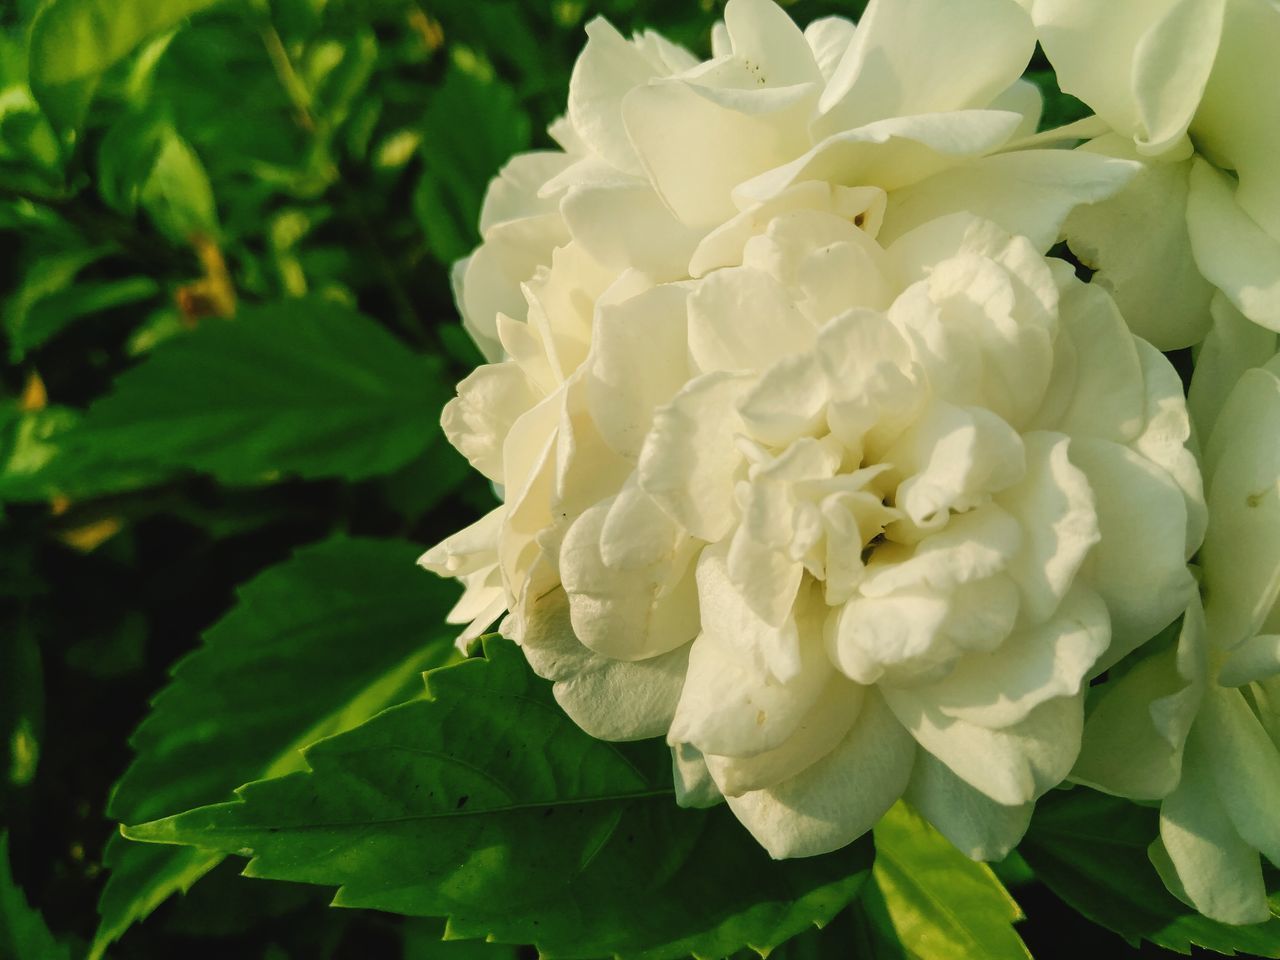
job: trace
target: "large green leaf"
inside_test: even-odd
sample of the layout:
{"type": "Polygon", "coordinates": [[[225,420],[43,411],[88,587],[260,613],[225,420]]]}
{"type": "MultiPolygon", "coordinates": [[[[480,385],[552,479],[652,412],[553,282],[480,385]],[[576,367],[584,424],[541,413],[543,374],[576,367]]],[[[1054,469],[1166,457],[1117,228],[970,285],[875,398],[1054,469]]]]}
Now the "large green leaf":
{"type": "Polygon", "coordinates": [[[72,439],[106,459],[114,451],[144,451],[153,463],[206,470],[230,482],[245,482],[287,472],[309,477],[338,476],[355,479],[389,472],[409,462],[436,439],[438,412],[445,393],[439,360],[414,354],[369,318],[331,301],[301,298],[242,310],[235,321],[206,320],[190,335],[168,339],[117,380],[113,392],[95,404],[72,439]]]}
{"type": "MultiPolygon", "coordinates": [[[[353,727],[387,706],[422,694],[420,672],[455,658],[450,635],[440,626],[456,592],[451,584],[426,575],[413,563],[421,549],[405,541],[338,538],[299,551],[289,560],[262,573],[240,591],[238,606],[206,634],[204,646],[181,662],[131,741],[138,755],[113,793],[107,814],[129,823],[165,816],[224,799],[241,783],[303,767],[300,749],[320,738],[353,727]]],[[[116,838],[107,850],[111,876],[100,903],[102,922],[92,956],[171,894],[187,888],[222,859],[218,852],[135,845],[116,838]]]]}
{"type": "Polygon", "coordinates": [[[814,925],[828,921],[855,896],[869,868],[869,844],[859,843],[827,856],[774,863],[723,806],[709,811],[681,810],[673,800],[668,750],[656,741],[621,746],[594,740],[569,721],[511,643],[491,638],[486,657],[427,674],[429,699],[398,706],[345,734],[318,743],[305,752],[310,771],[244,786],[238,799],[132,828],[126,834],[136,839],[253,853],[247,875],[341,886],[334,903],[417,915],[448,916],[448,936],[534,944],[548,957],[722,957],[747,945],[763,952],[814,925]]]}
{"type": "Polygon", "coordinates": [[[61,127],[74,127],[81,123],[99,76],[149,38],[173,28],[186,18],[215,4],[216,0],[51,0],[40,9],[32,24],[29,45],[30,83],[33,93],[51,119],[61,127]]]}
{"type": "Polygon", "coordinates": [[[965,960],[976,956],[992,960],[1029,960],[1030,954],[1011,925],[1022,918],[1021,910],[988,866],[969,860],[919,815],[899,802],[875,828],[876,858],[872,882],[864,892],[865,912],[879,935],[881,954],[909,957],[913,960],[965,960]],[[878,896],[865,897],[874,888],[878,896]]]}
{"type": "Polygon", "coordinates": [[[1144,939],[1178,953],[1190,953],[1193,945],[1228,954],[1280,958],[1280,917],[1259,925],[1229,926],[1205,918],[1169,894],[1148,858],[1147,848],[1158,833],[1158,811],[1083,788],[1050,794],[1039,801],[1029,831],[1020,848],[1038,878],[1078,912],[1134,943],[1144,939]]]}
{"type": "Polygon", "coordinates": [[[15,882],[10,871],[7,833],[0,833],[0,957],[27,960],[70,960],[69,948],[57,943],[50,932],[41,914],[29,905],[21,889],[15,882]]]}

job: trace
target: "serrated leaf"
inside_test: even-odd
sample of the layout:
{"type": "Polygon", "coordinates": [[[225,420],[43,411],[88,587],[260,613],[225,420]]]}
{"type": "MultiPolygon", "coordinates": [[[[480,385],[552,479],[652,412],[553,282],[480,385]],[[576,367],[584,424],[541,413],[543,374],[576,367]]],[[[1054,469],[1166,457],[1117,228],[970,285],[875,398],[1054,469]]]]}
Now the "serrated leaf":
{"type": "Polygon", "coordinates": [[[447,936],[535,944],[546,957],[723,957],[747,945],[762,952],[832,917],[854,897],[869,868],[869,846],[862,842],[823,857],[773,862],[723,806],[712,810],[682,810],[674,804],[667,747],[657,742],[617,745],[591,739],[566,717],[511,643],[491,637],[483,658],[427,674],[429,699],[395,707],[350,732],[319,743],[305,752],[310,771],[246,785],[238,799],[127,830],[131,838],[253,854],[246,875],[342,886],[334,904],[426,916],[449,916],[447,936]]]}
{"type": "Polygon", "coordinates": [[[874,829],[876,851],[873,884],[880,894],[884,917],[906,956],[915,960],[963,960],[980,956],[989,960],[1029,960],[1030,954],[1011,924],[1023,918],[1021,910],[988,866],[966,857],[915,812],[899,802],[874,829]]]}
{"type": "Polygon", "coordinates": [[[1178,953],[1189,954],[1193,945],[1232,955],[1280,958],[1280,918],[1249,926],[1229,926],[1203,917],[1167,891],[1147,856],[1147,847],[1158,834],[1158,811],[1080,787],[1050,794],[1038,801],[1031,826],[1019,849],[1035,871],[1036,876],[1079,913],[1134,943],[1143,939],[1178,953]]]}
{"type": "Polygon", "coordinates": [[[82,120],[100,75],[148,39],[175,27],[186,18],[215,4],[216,0],[51,0],[40,9],[32,24],[29,44],[30,86],[35,97],[52,121],[61,128],[76,127],[82,120]]]}
{"type": "Polygon", "coordinates": [[[438,359],[414,354],[372,320],[342,305],[319,299],[300,299],[243,309],[234,321],[207,320],[190,334],[161,342],[140,364],[117,379],[113,392],[96,403],[70,439],[107,460],[114,451],[143,451],[157,464],[206,470],[229,482],[254,482],[281,472],[310,477],[333,476],[356,479],[390,472],[412,460],[436,439],[439,409],[445,393],[438,359]]]}
{"type": "MultiPolygon", "coordinates": [[[[302,768],[300,747],[356,725],[386,707],[422,694],[421,672],[455,658],[451,635],[440,626],[456,594],[451,584],[426,576],[413,563],[421,548],[405,541],[338,538],[299,550],[290,560],[268,569],[240,590],[238,606],[206,634],[204,645],[180,663],[131,741],[138,755],[111,796],[107,815],[129,823],[169,815],[227,798],[243,782],[302,768]]],[[[216,852],[135,845],[115,838],[108,848],[106,861],[112,872],[100,904],[102,922],[91,957],[175,891],[185,890],[222,859],[216,852]]]]}
{"type": "Polygon", "coordinates": [[[24,960],[70,960],[70,950],[55,940],[40,913],[29,905],[23,892],[15,882],[10,869],[7,833],[0,833],[0,957],[20,958],[24,960]]]}

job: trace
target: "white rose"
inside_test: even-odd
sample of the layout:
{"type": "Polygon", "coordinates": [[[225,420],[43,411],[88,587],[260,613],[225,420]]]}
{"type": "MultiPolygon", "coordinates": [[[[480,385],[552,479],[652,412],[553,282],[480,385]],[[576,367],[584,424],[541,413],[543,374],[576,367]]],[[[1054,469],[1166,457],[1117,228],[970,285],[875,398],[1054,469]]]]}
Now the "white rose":
{"type": "Polygon", "coordinates": [[[1125,672],[1103,686],[1086,725],[1085,744],[1074,778],[1116,794],[1146,801],[1161,800],[1160,836],[1150,854],[1171,890],[1210,917],[1232,924],[1263,922],[1270,917],[1260,858],[1280,863],[1280,603],[1280,359],[1243,373],[1217,416],[1204,456],[1210,521],[1201,555],[1206,603],[1190,612],[1176,643],[1124,664],[1125,672]]]}
{"type": "Polygon", "coordinates": [[[1112,194],[1132,176],[1136,165],[1077,152],[1033,149],[999,152],[1034,129],[1040,106],[1034,87],[1018,79],[1034,45],[1031,21],[1014,0],[974,0],[962,9],[943,0],[873,1],[860,25],[829,17],[801,32],[771,0],[729,0],[710,61],[702,62],[652,32],[627,41],[602,19],[593,21],[571,81],[568,114],[549,131],[563,149],[514,157],[491,186],[481,215],[482,245],[454,271],[457,298],[467,328],[491,362],[463,382],[443,421],[450,439],[502,492],[504,503],[480,523],[429,552],[423,563],[437,572],[462,577],[469,589],[450,619],[469,623],[463,643],[553,575],[540,572],[568,525],[627,464],[609,448],[588,440],[580,366],[590,347],[597,306],[624,302],[651,287],[694,277],[739,262],[752,237],[777,216],[833,213],[886,242],[935,217],[960,210],[978,213],[1047,249],[1071,208],[1112,194]]]}
{"type": "Polygon", "coordinates": [[[1091,0],[1028,0],[1042,42],[1063,88],[1090,105],[1112,130],[1082,148],[1103,155],[1146,160],[1147,168],[1124,194],[1110,202],[1079,210],[1065,227],[1076,253],[1100,271],[1095,280],[1111,288],[1133,329],[1163,349],[1186,346],[1202,339],[1210,322],[1208,304],[1216,286],[1252,321],[1280,331],[1280,173],[1274,160],[1280,153],[1280,79],[1275,58],[1280,46],[1280,8],[1271,0],[1159,0],[1142,4],[1091,0]]]}

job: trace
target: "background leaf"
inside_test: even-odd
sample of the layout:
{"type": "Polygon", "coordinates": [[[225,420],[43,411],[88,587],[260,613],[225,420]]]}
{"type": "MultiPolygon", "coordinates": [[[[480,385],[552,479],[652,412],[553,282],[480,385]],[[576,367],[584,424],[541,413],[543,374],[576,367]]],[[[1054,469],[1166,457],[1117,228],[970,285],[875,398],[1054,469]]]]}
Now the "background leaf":
{"type": "Polygon", "coordinates": [[[762,952],[835,915],[856,893],[869,868],[868,843],[857,843],[827,856],[772,862],[723,806],[709,811],[679,809],[673,801],[667,748],[656,742],[621,746],[593,740],[566,717],[511,643],[493,638],[486,645],[487,658],[428,674],[429,699],[398,706],[347,733],[316,744],[305,753],[311,771],[247,785],[236,802],[211,806],[126,831],[133,839],[190,844],[231,852],[253,850],[248,875],[341,885],[334,903],[417,915],[449,917],[448,935],[536,945],[546,957],[721,957],[748,945],[762,952]]]}
{"type": "Polygon", "coordinates": [[[1039,799],[1029,832],[1019,848],[1040,879],[1080,913],[1131,941],[1146,940],[1179,953],[1190,954],[1193,944],[1228,955],[1280,957],[1280,918],[1274,917],[1265,924],[1235,927],[1208,920],[1169,894],[1147,857],[1147,847],[1158,834],[1158,811],[1081,787],[1065,791],[1056,791],[1039,799]]]}
{"type": "Polygon", "coordinates": [[[218,0],[82,0],[50,0],[40,9],[32,25],[29,49],[31,89],[51,119],[64,128],[77,126],[81,121],[99,76],[149,38],[172,28],[186,18],[211,6],[218,0]]]}
{"type": "Polygon", "coordinates": [[[411,460],[439,437],[436,423],[444,389],[437,360],[415,355],[371,320],[337,303],[312,298],[243,309],[235,321],[208,320],[188,335],[169,339],[155,348],[142,363],[119,378],[112,393],[94,405],[72,439],[101,459],[109,460],[114,450],[143,451],[155,463],[206,470],[225,480],[246,482],[277,472],[356,479],[391,471],[411,460]]]}
{"type": "MultiPolygon", "coordinates": [[[[425,574],[413,563],[421,549],[404,541],[338,538],[299,551],[289,560],[264,572],[241,590],[237,607],[206,634],[204,646],[175,666],[172,682],[156,697],[152,711],[131,740],[138,755],[113,793],[107,814],[126,823],[152,819],[224,799],[241,783],[302,768],[301,748],[325,736],[351,728],[387,706],[422,695],[421,672],[455,658],[451,632],[441,624],[457,592],[454,585],[425,574]]],[[[100,905],[102,922],[91,957],[176,890],[185,890],[222,859],[217,852],[134,845],[116,838],[107,852],[112,873],[100,905]]]]}
{"type": "Polygon", "coordinates": [[[7,833],[0,833],[0,957],[28,960],[70,960],[70,951],[54,939],[40,913],[29,906],[25,896],[14,880],[10,871],[7,833]]]}

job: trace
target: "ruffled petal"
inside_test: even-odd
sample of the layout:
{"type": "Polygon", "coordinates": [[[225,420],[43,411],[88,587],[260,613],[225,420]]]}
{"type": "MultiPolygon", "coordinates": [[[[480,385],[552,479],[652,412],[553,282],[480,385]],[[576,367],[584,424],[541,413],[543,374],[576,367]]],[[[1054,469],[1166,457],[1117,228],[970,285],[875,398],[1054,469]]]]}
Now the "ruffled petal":
{"type": "Polygon", "coordinates": [[[997,803],[958,777],[943,763],[926,751],[919,751],[904,799],[921,814],[965,855],[975,860],[996,861],[1004,859],[1024,836],[1034,809],[1033,803],[1008,806],[997,803]]]}
{"type": "Polygon", "coordinates": [[[731,810],[774,859],[819,855],[842,847],[868,832],[902,794],[909,780],[916,752],[914,744],[875,691],[869,691],[858,719],[837,748],[793,778],[768,789],[726,798],[731,810]]]}

